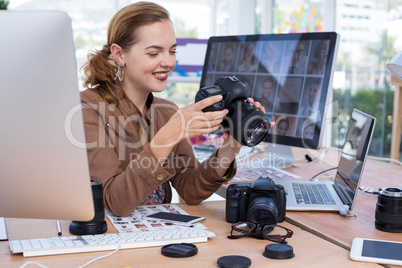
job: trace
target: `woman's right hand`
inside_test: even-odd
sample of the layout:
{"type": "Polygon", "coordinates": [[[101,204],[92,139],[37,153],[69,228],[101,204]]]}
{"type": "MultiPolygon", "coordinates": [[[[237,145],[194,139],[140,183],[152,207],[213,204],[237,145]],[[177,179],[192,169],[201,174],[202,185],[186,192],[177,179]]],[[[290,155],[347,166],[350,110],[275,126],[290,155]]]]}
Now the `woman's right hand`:
{"type": "Polygon", "coordinates": [[[156,134],[150,143],[151,149],[155,156],[160,160],[168,156],[175,145],[184,139],[188,139],[213,132],[219,129],[220,125],[224,117],[228,112],[227,108],[221,111],[207,112],[202,112],[203,109],[216,103],[222,100],[222,95],[217,95],[202,100],[196,103],[184,107],[178,110],[171,118],[156,134]]]}
{"type": "Polygon", "coordinates": [[[219,128],[224,116],[228,113],[227,108],[221,111],[207,112],[203,112],[202,110],[207,107],[212,105],[222,100],[222,95],[217,95],[202,100],[198,102],[184,107],[178,110],[168,122],[165,126],[168,127],[171,133],[171,137],[175,140],[173,142],[177,143],[184,139],[189,139],[201,135],[210,133],[219,129],[219,128]]]}

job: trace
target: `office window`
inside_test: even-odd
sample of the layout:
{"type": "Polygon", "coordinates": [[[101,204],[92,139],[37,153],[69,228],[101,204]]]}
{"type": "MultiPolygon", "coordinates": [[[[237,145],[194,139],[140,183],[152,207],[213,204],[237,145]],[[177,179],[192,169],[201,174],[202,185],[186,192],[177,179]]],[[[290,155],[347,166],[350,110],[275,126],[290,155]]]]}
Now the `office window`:
{"type": "MultiPolygon", "coordinates": [[[[402,15],[401,2],[392,0],[387,1],[367,0],[363,1],[351,0],[336,0],[336,25],[335,30],[341,35],[342,41],[339,49],[337,65],[333,83],[334,93],[333,101],[339,109],[339,119],[348,116],[353,108],[357,108],[376,117],[377,123],[369,154],[378,156],[389,157],[391,143],[393,103],[394,90],[390,83],[390,75],[385,66],[386,62],[402,48],[402,36],[400,32],[400,28],[402,15]]],[[[344,138],[345,126],[334,124],[332,142],[332,146],[341,146],[344,138]]]]}
{"type": "Polygon", "coordinates": [[[324,13],[324,1],[308,0],[301,1],[299,0],[289,0],[287,1],[274,1],[273,26],[273,33],[282,33],[317,32],[323,32],[323,24],[325,20],[324,13]]]}
{"type": "MultiPolygon", "coordinates": [[[[106,34],[108,22],[116,12],[125,6],[138,1],[124,0],[87,0],[83,1],[79,0],[14,0],[10,1],[9,10],[23,11],[28,10],[60,10],[64,11],[71,17],[76,53],[77,64],[78,70],[85,63],[87,54],[91,50],[100,49],[106,42],[106,34]]],[[[210,13],[209,0],[199,0],[195,1],[179,0],[160,0],[155,2],[167,8],[174,24],[177,38],[192,38],[207,39],[210,35],[210,13]]],[[[181,79],[174,78],[166,90],[162,93],[162,97],[170,98],[181,106],[194,101],[195,92],[198,88],[199,83],[197,79],[189,79],[185,77],[181,79]]],[[[79,72],[79,86],[82,91],[83,74],[79,72]]]]}
{"type": "MultiPolygon", "coordinates": [[[[254,17],[247,13],[247,18],[255,21],[255,27],[246,34],[263,33],[281,33],[298,32],[335,31],[342,35],[334,79],[334,103],[336,102],[341,112],[339,116],[344,117],[351,113],[352,108],[358,108],[377,117],[377,124],[371,154],[388,157],[390,150],[393,100],[394,90],[390,83],[390,74],[385,68],[386,61],[402,49],[402,34],[400,30],[402,23],[402,0],[289,0],[285,1],[273,0],[158,0],[154,1],[164,6],[170,11],[178,38],[190,38],[207,39],[212,35],[224,35],[233,34],[233,20],[244,20],[236,6],[250,4],[255,10],[254,17]]],[[[82,66],[89,50],[98,49],[105,43],[107,22],[118,10],[135,1],[127,0],[11,0],[9,6],[9,10],[65,10],[72,19],[78,67],[82,66]]],[[[167,89],[161,95],[176,102],[181,106],[192,102],[200,81],[195,78],[177,77],[172,79],[167,89]]],[[[338,126],[336,118],[332,127],[332,146],[339,146],[343,141],[344,126],[338,126]]]]}
{"type": "Polygon", "coordinates": [[[377,117],[377,124],[369,154],[387,157],[390,153],[394,88],[390,85],[390,75],[385,67],[385,63],[402,48],[402,35],[399,30],[402,22],[402,1],[398,0],[381,1],[377,0],[335,0],[336,7],[331,15],[335,17],[335,23],[333,29],[324,26],[329,22],[323,7],[331,0],[315,1],[284,1],[274,1],[272,33],[312,32],[327,30],[334,30],[340,34],[341,40],[333,85],[334,90],[333,105],[334,115],[338,114],[337,118],[332,119],[331,146],[342,146],[347,126],[340,125],[341,119],[347,118],[354,107],[377,117]]]}

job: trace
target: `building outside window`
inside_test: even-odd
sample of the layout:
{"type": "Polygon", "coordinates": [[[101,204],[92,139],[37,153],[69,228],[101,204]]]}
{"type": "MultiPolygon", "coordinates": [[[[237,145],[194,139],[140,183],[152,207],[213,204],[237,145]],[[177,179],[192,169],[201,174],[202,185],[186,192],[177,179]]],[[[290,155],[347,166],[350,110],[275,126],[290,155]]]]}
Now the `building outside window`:
{"type": "Polygon", "coordinates": [[[334,93],[332,101],[334,105],[334,112],[338,117],[333,120],[332,133],[332,146],[342,146],[347,126],[339,123],[349,116],[354,107],[377,117],[377,123],[370,151],[371,155],[389,157],[390,153],[394,89],[390,82],[390,73],[386,70],[385,65],[392,56],[402,49],[402,36],[400,29],[402,14],[402,2],[391,0],[386,1],[372,0],[334,0],[335,7],[328,20],[325,6],[333,1],[306,1],[274,1],[273,10],[273,33],[309,32],[322,31],[335,31],[340,34],[341,38],[333,84],[334,93]],[[327,25],[333,23],[332,29],[327,25]]]}

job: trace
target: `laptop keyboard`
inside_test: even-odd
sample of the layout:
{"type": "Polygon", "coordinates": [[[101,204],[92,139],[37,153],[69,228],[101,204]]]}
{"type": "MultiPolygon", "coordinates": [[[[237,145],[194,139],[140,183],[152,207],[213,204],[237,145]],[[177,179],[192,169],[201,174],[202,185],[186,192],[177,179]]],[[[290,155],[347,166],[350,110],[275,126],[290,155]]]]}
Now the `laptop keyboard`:
{"type": "Polygon", "coordinates": [[[292,183],[293,190],[295,195],[295,198],[298,204],[310,204],[331,205],[336,205],[335,201],[330,194],[326,184],[310,184],[296,183],[292,183]]]}

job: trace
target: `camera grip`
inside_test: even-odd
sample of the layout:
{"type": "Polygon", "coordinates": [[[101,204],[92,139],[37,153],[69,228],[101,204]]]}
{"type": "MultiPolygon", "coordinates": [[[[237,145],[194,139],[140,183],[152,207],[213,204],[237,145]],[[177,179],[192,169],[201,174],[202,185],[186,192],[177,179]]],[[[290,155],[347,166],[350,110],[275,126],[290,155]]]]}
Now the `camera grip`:
{"type": "Polygon", "coordinates": [[[241,197],[241,192],[238,186],[236,185],[230,185],[227,189],[226,202],[226,221],[232,223],[238,222],[239,220],[240,201],[241,197]]]}

